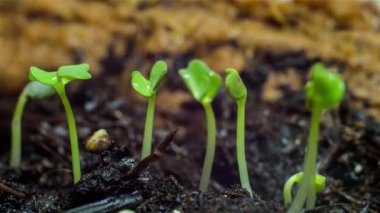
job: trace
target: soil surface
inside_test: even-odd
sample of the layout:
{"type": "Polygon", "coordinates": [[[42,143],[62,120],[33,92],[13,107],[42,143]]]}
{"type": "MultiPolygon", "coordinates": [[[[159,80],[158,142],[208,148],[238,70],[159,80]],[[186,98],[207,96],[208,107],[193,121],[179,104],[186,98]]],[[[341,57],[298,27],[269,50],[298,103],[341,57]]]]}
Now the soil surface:
{"type": "MultiPolygon", "coordinates": [[[[155,120],[154,136],[155,146],[168,134],[178,128],[175,138],[160,155],[157,161],[150,163],[150,167],[132,176],[127,174],[138,164],[145,116],[146,102],[120,84],[120,73],[109,61],[104,62],[112,72],[85,82],[68,85],[68,94],[76,116],[81,151],[82,179],[76,186],[72,185],[69,139],[64,111],[57,96],[42,100],[34,100],[27,104],[23,120],[23,159],[20,172],[8,169],[10,133],[9,124],[17,96],[0,96],[0,136],[1,140],[0,147],[0,211],[28,212],[66,210],[70,212],[113,212],[123,209],[133,209],[139,212],[170,212],[175,209],[184,212],[282,212],[287,209],[282,203],[282,189],[286,179],[296,172],[301,171],[309,125],[309,112],[305,109],[303,88],[294,88],[288,84],[277,83],[275,89],[282,92],[278,100],[270,102],[263,99],[264,92],[268,92],[268,83],[271,75],[285,76],[290,68],[297,74],[302,85],[307,81],[309,67],[318,59],[307,58],[300,52],[277,52],[257,51],[255,58],[241,76],[249,89],[246,114],[246,152],[252,187],[255,193],[252,200],[240,187],[235,154],[235,130],[236,106],[223,89],[213,103],[217,121],[217,149],[208,193],[201,193],[197,191],[203,160],[206,136],[205,118],[202,107],[190,97],[176,71],[186,66],[190,56],[179,55],[173,60],[161,57],[169,62],[169,74],[159,91],[155,120]],[[92,133],[101,128],[107,129],[113,144],[109,149],[97,154],[86,152],[83,143],[92,133]]],[[[348,87],[346,99],[337,110],[326,112],[322,118],[319,151],[318,172],[327,177],[326,188],[318,196],[316,212],[378,212],[380,208],[380,169],[380,124],[363,112],[355,110],[347,103],[353,98],[348,87]]],[[[338,62],[327,62],[338,67],[338,62]]]]}

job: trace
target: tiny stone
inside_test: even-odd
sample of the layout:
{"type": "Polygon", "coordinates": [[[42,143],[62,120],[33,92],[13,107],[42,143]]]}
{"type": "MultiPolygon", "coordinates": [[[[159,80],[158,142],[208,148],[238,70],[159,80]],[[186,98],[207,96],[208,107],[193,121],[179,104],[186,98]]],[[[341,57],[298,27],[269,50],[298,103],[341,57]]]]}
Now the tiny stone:
{"type": "Polygon", "coordinates": [[[111,144],[111,142],[108,136],[108,134],[106,130],[104,129],[100,129],[93,133],[93,135],[86,141],[85,146],[86,150],[89,150],[87,151],[98,153],[107,149],[108,149],[111,144]]]}
{"type": "Polygon", "coordinates": [[[361,173],[363,169],[363,166],[360,164],[355,164],[355,168],[354,169],[355,173],[361,173]]]}
{"type": "Polygon", "coordinates": [[[96,109],[97,105],[96,101],[88,101],[90,102],[86,102],[84,107],[86,111],[90,112],[96,109]]]}
{"type": "Polygon", "coordinates": [[[301,141],[298,137],[296,140],[295,138],[295,145],[299,146],[300,144],[301,146],[301,141]]]}

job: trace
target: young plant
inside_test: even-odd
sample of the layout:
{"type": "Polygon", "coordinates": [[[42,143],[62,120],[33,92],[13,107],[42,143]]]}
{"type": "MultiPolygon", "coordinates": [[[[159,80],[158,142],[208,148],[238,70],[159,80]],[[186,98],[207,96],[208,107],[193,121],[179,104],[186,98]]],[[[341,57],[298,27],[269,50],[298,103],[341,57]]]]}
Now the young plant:
{"type": "Polygon", "coordinates": [[[304,163],[304,169],[300,184],[294,200],[288,212],[300,212],[306,202],[306,209],[312,209],[315,207],[316,195],[316,188],[315,186],[317,174],[316,164],[317,158],[317,151],[319,132],[319,124],[321,115],[324,110],[334,108],[343,100],[345,92],[345,84],[341,77],[327,69],[323,64],[319,63],[312,66],[312,76],[310,81],[305,85],[306,99],[306,106],[311,112],[310,131],[304,163]]]}
{"type": "MultiPolygon", "coordinates": [[[[295,183],[299,183],[302,179],[303,175],[303,172],[298,172],[300,173],[297,173],[292,176],[286,181],[283,191],[284,204],[286,205],[291,203],[292,202],[292,198],[291,191],[295,183]]],[[[318,194],[320,192],[324,189],[325,183],[326,178],[325,177],[321,175],[317,175],[315,181],[315,189],[318,194]]]]}
{"type": "Polygon", "coordinates": [[[231,98],[237,102],[237,126],[236,139],[237,157],[241,186],[249,192],[252,198],[252,189],[250,183],[245,154],[245,108],[247,96],[247,90],[237,71],[232,68],[227,68],[226,71],[227,74],[225,82],[226,87],[227,91],[231,98]]]}
{"type": "Polygon", "coordinates": [[[152,144],[153,125],[154,113],[156,94],[159,86],[161,82],[167,73],[167,64],[163,61],[157,61],[153,66],[151,70],[149,80],[148,80],[138,71],[132,71],[132,77],[131,82],[134,89],[141,95],[148,98],[148,105],[145,123],[144,136],[141,157],[143,159],[151,154],[152,144]]]}
{"type": "Polygon", "coordinates": [[[70,141],[72,160],[73,175],[74,183],[76,183],[81,179],[80,159],[78,141],[77,134],[76,125],[73,112],[66,94],[65,88],[66,84],[73,80],[86,80],[91,78],[89,71],[89,64],[79,64],[77,65],[73,65],[63,66],[59,67],[57,71],[48,72],[43,70],[36,67],[31,67],[30,69],[29,78],[30,80],[39,82],[49,86],[53,87],[59,96],[64,106],[68,123],[70,137],[70,141]]]}
{"type": "Polygon", "coordinates": [[[192,60],[189,64],[187,68],[179,70],[179,73],[183,80],[195,99],[202,104],[205,111],[207,124],[207,143],[206,154],[202,171],[201,179],[199,188],[202,192],[206,192],[210,178],[215,151],[216,131],[215,115],[212,108],[211,103],[217,94],[221,86],[222,80],[221,76],[210,69],[203,61],[199,60],[192,60]]]}
{"type": "Polygon", "coordinates": [[[10,166],[15,169],[19,169],[21,161],[21,142],[22,138],[21,127],[21,121],[25,105],[29,99],[38,99],[50,96],[54,93],[54,89],[52,87],[42,84],[38,82],[29,82],[24,88],[19,97],[17,103],[13,116],[11,127],[11,149],[10,166]]]}

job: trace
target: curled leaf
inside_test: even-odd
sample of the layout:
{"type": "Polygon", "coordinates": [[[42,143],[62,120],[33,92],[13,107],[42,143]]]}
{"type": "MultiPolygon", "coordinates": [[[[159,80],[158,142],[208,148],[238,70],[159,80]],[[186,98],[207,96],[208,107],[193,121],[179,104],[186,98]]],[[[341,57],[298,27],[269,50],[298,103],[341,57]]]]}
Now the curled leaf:
{"type": "Polygon", "coordinates": [[[237,101],[241,100],[245,100],[247,96],[247,90],[242,80],[241,79],[239,74],[235,69],[231,68],[227,68],[226,71],[227,75],[226,80],[226,88],[228,93],[233,99],[237,101]]]}
{"type": "MultiPolygon", "coordinates": [[[[286,182],[284,188],[283,194],[284,196],[284,200],[285,204],[291,203],[292,201],[292,196],[291,192],[294,184],[296,183],[300,183],[303,177],[303,172],[298,172],[290,177],[286,182]]],[[[326,178],[324,176],[317,174],[315,177],[315,187],[316,193],[322,192],[323,188],[324,190],[326,178]]]]}
{"type": "Polygon", "coordinates": [[[329,70],[321,63],[318,63],[312,66],[312,76],[310,81],[305,85],[306,97],[306,105],[308,109],[318,108],[321,109],[325,109],[332,108],[336,106],[343,100],[345,92],[345,84],[343,80],[340,75],[334,73],[329,70]]]}
{"type": "Polygon", "coordinates": [[[220,89],[222,80],[220,75],[212,71],[203,61],[199,60],[191,60],[187,68],[179,70],[179,73],[183,80],[195,99],[203,104],[211,102],[215,97],[220,89]]]}

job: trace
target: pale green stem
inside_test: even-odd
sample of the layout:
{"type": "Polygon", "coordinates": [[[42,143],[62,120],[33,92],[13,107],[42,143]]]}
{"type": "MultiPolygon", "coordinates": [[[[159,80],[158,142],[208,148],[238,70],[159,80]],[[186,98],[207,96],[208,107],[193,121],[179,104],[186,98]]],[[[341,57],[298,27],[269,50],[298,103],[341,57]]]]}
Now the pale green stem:
{"type": "Polygon", "coordinates": [[[293,175],[286,181],[283,191],[284,204],[288,204],[292,202],[292,196],[291,191],[294,184],[294,183],[298,183],[302,178],[303,174],[303,172],[299,172],[299,173],[293,175]]]}
{"type": "Polygon", "coordinates": [[[25,105],[28,99],[28,97],[26,89],[24,89],[20,95],[16,105],[16,109],[15,109],[12,120],[12,131],[11,129],[12,134],[11,153],[10,166],[15,169],[19,169],[21,161],[21,155],[22,151],[21,144],[22,136],[21,129],[22,129],[21,125],[21,121],[25,105]]]}
{"type": "Polygon", "coordinates": [[[202,172],[199,189],[203,192],[207,191],[208,186],[211,174],[212,167],[215,153],[216,137],[216,129],[215,116],[210,102],[205,104],[203,104],[204,110],[205,110],[207,126],[207,144],[206,153],[203,166],[202,172]]]}
{"type": "Polygon", "coordinates": [[[60,97],[65,109],[68,125],[69,129],[70,141],[71,150],[72,162],[72,167],[74,183],[76,184],[80,179],[81,178],[80,157],[78,141],[77,134],[76,125],[74,115],[65,91],[64,85],[57,85],[55,88],[60,97]]]}
{"type": "Polygon", "coordinates": [[[315,187],[316,171],[317,149],[319,133],[319,125],[321,113],[322,111],[319,109],[313,109],[312,112],[310,132],[308,140],[307,150],[304,163],[304,173],[298,190],[295,198],[288,212],[293,213],[299,213],[307,200],[306,209],[312,209],[315,207],[316,193],[315,187]]]}
{"type": "Polygon", "coordinates": [[[148,105],[146,114],[145,127],[144,132],[144,136],[142,148],[141,159],[143,159],[151,154],[152,145],[153,127],[154,119],[155,103],[155,99],[156,95],[152,95],[154,96],[149,97],[148,101],[148,105]]]}
{"type": "Polygon", "coordinates": [[[236,139],[237,157],[239,172],[242,188],[246,189],[250,194],[250,195],[252,199],[252,189],[250,184],[249,177],[246,160],[245,153],[245,105],[246,101],[245,100],[241,100],[237,102],[238,107],[237,112],[237,132],[236,139]]]}

